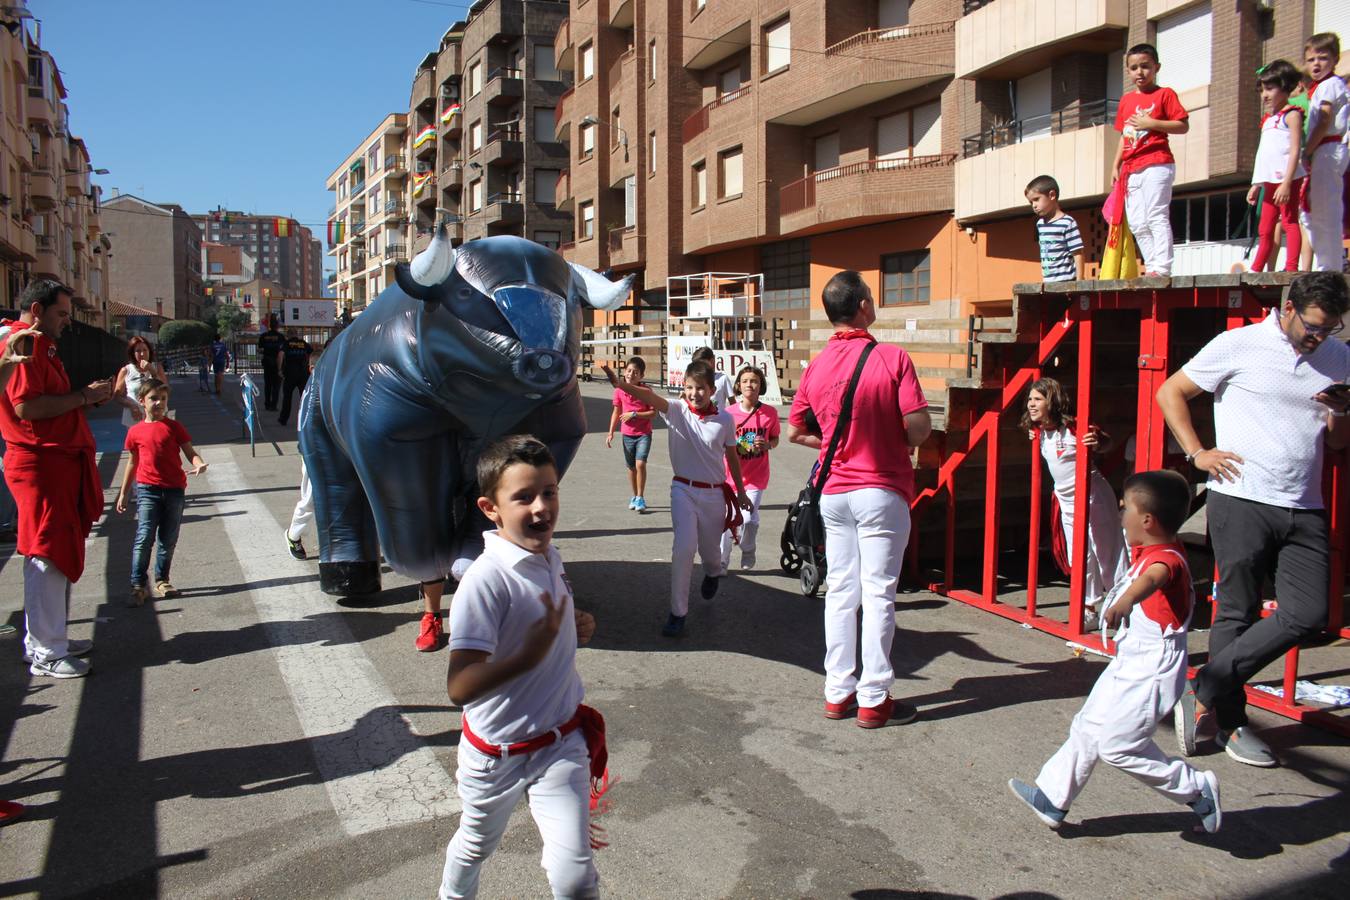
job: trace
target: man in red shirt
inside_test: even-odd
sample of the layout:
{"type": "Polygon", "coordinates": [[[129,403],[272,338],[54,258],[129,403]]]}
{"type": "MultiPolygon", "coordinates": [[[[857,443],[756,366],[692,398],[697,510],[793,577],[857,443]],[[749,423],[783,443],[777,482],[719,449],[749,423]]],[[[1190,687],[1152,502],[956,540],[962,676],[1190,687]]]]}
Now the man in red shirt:
{"type": "MultiPolygon", "coordinates": [[[[106,379],[73,391],[54,344],[71,321],[72,292],[57,281],[39,280],[30,284],[20,296],[21,324],[37,328],[30,359],[15,372],[0,399],[0,431],[7,444],[5,477],[18,505],[18,551],[24,558],[26,635],[25,646],[32,674],[63,678],[81,677],[89,671],[88,662],[78,658],[92,649],[92,641],[67,640],[67,608],[71,586],[84,571],[84,541],[103,509],[102,487],[95,464],[95,444],[82,408],[109,400],[112,384],[106,379]]],[[[0,348],[11,338],[8,331],[0,341],[0,348]]],[[[0,323],[14,330],[17,322],[0,323]]]]}
{"type": "MultiPolygon", "coordinates": [[[[914,492],[914,474],[909,454],[932,432],[926,401],[909,355],[897,345],[878,345],[866,362],[856,390],[848,430],[839,443],[819,504],[826,534],[827,592],[825,603],[826,660],[825,717],[839,720],[856,708],[859,726],[869,728],[911,721],[918,713],[911,705],[895,702],[888,693],[895,677],[889,657],[895,630],[894,607],[898,578],[910,531],[909,504],[914,492]],[[862,678],[854,676],[858,645],[856,612],[862,606],[862,678]]],[[[823,291],[823,306],[836,331],[825,348],[809,365],[798,388],[789,417],[789,441],[825,451],[836,427],[844,396],[864,346],[877,340],[866,330],[877,320],[872,292],[856,271],[843,271],[833,277],[823,291]],[[822,434],[808,432],[806,412],[814,412],[822,434]]]]}

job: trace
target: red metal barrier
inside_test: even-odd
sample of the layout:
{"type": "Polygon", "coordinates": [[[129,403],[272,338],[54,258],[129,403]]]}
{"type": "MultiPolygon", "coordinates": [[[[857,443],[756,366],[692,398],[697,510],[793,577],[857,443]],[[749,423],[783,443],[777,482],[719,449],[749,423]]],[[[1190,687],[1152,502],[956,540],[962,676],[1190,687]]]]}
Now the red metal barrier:
{"type": "MultiPolygon", "coordinates": [[[[1140,313],[1135,470],[1164,468],[1167,428],[1154,398],[1159,387],[1185,360],[1168,359],[1173,314],[1181,309],[1226,309],[1225,327],[1231,329],[1261,320],[1266,311],[1252,289],[1224,286],[1118,290],[1069,295],[1069,307],[1061,317],[1036,321],[1038,344],[1029,364],[1004,370],[1000,392],[973,421],[963,447],[943,451],[935,485],[919,493],[911,507],[915,522],[935,497],[946,495],[943,581],[927,585],[932,591],[1109,655],[1098,634],[1084,633],[1084,562],[1087,556],[1088,502],[1075,503],[1068,623],[1047,617],[1037,611],[1042,504],[1043,466],[1039,452],[1032,452],[1030,477],[1031,493],[1025,606],[1003,602],[998,598],[1001,420],[1005,414],[1020,412],[1026,390],[1072,332],[1078,334],[1076,419],[1085,424],[1092,421],[1094,314],[1100,311],[1135,310],[1140,313]],[[986,452],[984,486],[984,532],[980,590],[955,587],[956,547],[956,482],[962,466],[983,444],[986,452]]],[[[1341,605],[1348,565],[1345,550],[1347,505],[1350,501],[1344,452],[1329,452],[1325,479],[1331,550],[1331,573],[1328,633],[1350,639],[1341,605]]],[[[1297,647],[1285,656],[1282,697],[1248,687],[1248,702],[1257,707],[1350,736],[1350,720],[1294,701],[1299,655],[1297,647]]],[[[1076,484],[1089,485],[1090,453],[1079,453],[1076,462],[1076,484]]],[[[1046,293],[1046,299],[1067,296],[1046,293]]]]}

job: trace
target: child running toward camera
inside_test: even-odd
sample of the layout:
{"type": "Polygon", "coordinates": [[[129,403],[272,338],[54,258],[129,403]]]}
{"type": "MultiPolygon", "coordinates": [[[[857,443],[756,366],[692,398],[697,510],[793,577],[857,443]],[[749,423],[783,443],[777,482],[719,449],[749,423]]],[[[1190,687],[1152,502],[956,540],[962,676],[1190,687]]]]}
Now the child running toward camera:
{"type": "MultiPolygon", "coordinates": [[[[628,508],[644,514],[646,510],[645,491],[647,476],[647,465],[652,439],[652,421],[656,414],[652,407],[616,387],[613,397],[613,410],[606,439],[606,447],[610,448],[616,427],[620,428],[625,462],[628,472],[632,495],[628,508]]],[[[627,360],[624,370],[624,380],[631,384],[641,384],[645,373],[645,360],[636,355],[627,360]]]]}

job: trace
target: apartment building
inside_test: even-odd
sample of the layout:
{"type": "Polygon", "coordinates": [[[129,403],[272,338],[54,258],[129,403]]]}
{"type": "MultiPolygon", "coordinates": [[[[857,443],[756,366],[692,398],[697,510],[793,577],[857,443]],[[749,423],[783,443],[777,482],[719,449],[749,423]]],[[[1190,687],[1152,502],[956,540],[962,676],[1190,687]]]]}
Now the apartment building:
{"type": "Polygon", "coordinates": [[[192,215],[205,241],[244,248],[256,262],[258,277],[279,283],[289,296],[315,296],[322,286],[322,248],[310,229],[284,216],[249,214],[233,210],[220,209],[192,215]],[[287,223],[287,234],[278,235],[276,225],[279,218],[287,223]]]}
{"type": "Polygon", "coordinates": [[[1134,42],[1154,41],[1162,58],[1160,82],[1176,89],[1191,113],[1191,133],[1172,139],[1178,170],[1173,216],[1178,245],[1176,273],[1229,270],[1246,246],[1244,196],[1258,137],[1259,99],[1252,72],[1275,57],[1299,58],[1304,37],[1317,30],[1350,30],[1350,2],[1279,0],[1234,4],[1195,0],[800,0],[574,0],[555,40],[557,68],[574,72],[575,86],[561,97],[554,119],[571,159],[559,182],[558,205],[574,210],[575,228],[564,255],[591,268],[639,272],[642,292],[623,316],[634,321],[664,317],[666,277],[696,272],[763,272],[762,314],[806,318],[829,276],[855,268],[869,281],[885,316],[914,319],[962,317],[980,302],[1007,300],[1012,283],[1040,279],[1034,228],[1022,191],[1034,176],[1048,172],[1060,180],[1063,203],[1079,216],[1094,260],[1105,236],[1099,215],[1119,137],[1112,124],[1123,85],[1123,50],[1134,42]]]}
{"type": "Polygon", "coordinates": [[[256,277],[257,263],[253,256],[241,246],[236,246],[206,241],[202,241],[202,270],[207,281],[224,285],[235,285],[251,281],[256,277]]]}
{"type": "Polygon", "coordinates": [[[43,48],[24,20],[32,18],[22,2],[0,7],[0,86],[0,222],[0,305],[14,309],[20,292],[34,278],[55,278],[73,288],[75,319],[107,329],[110,242],[103,228],[99,188],[89,181],[94,170],[84,141],[71,133],[66,93],[55,59],[43,48]]]}
{"type": "Polygon", "coordinates": [[[114,299],[124,304],[147,310],[166,319],[200,319],[207,301],[202,274],[202,234],[194,218],[177,204],[151,202],[130,194],[119,194],[105,201],[102,211],[104,224],[118,241],[110,263],[114,299]]]}
{"type": "MultiPolygon", "coordinates": [[[[404,143],[408,120],[404,113],[390,113],[353,149],[327,179],[327,188],[335,195],[335,204],[329,211],[328,252],[337,263],[331,287],[342,311],[356,315],[393,280],[393,265],[408,258],[409,211],[407,204],[409,169],[404,143]]],[[[295,296],[320,296],[318,289],[295,296]]]]}

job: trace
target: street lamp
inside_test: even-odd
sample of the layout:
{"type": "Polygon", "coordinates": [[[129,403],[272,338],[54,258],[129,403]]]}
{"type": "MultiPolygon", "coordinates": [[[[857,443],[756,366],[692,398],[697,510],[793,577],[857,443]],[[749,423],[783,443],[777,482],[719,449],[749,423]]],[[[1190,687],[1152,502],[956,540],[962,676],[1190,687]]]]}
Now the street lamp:
{"type": "Polygon", "coordinates": [[[627,163],[629,152],[629,141],[626,131],[620,126],[602,121],[592,115],[586,115],[581,121],[582,124],[597,126],[602,125],[618,131],[620,138],[620,144],[624,151],[624,159],[627,163]]]}

